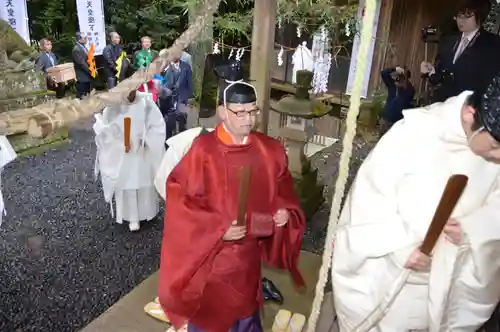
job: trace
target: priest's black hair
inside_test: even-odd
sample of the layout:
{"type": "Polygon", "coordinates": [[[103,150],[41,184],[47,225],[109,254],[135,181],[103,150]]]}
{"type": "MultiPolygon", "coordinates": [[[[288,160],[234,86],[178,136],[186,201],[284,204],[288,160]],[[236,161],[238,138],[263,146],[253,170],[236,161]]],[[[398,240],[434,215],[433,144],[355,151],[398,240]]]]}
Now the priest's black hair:
{"type": "Polygon", "coordinates": [[[491,5],[490,0],[459,0],[456,4],[456,14],[473,14],[475,17],[476,23],[479,25],[483,24],[486,20],[489,13],[491,9],[491,5]]]}
{"type": "Polygon", "coordinates": [[[471,127],[471,130],[474,131],[478,130],[483,126],[481,118],[479,114],[483,107],[482,96],[480,93],[475,92],[468,96],[464,105],[472,107],[475,111],[474,116],[474,121],[471,127]]]}

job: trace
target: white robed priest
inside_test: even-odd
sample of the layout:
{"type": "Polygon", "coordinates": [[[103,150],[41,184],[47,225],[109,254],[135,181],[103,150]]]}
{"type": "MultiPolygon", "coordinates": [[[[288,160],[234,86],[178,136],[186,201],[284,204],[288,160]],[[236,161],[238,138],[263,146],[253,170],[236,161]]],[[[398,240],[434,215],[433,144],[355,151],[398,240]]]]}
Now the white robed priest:
{"type": "Polygon", "coordinates": [[[0,134],[0,225],[1,227],[3,217],[6,213],[3,197],[2,190],[2,186],[1,179],[3,168],[17,157],[17,155],[11,145],[6,136],[0,134]]]}
{"type": "Polygon", "coordinates": [[[115,219],[117,223],[129,222],[129,227],[132,232],[140,229],[140,222],[154,219],[159,211],[159,198],[154,187],[154,178],[158,170],[165,151],[165,140],[166,136],[165,125],[162,115],[157,105],[153,102],[152,97],[148,92],[133,92],[122,104],[106,107],[102,113],[95,116],[96,120],[94,127],[97,150],[96,165],[96,175],[100,172],[105,201],[109,203],[113,215],[113,196],[116,203],[115,219]],[[130,136],[128,152],[126,146],[126,126],[124,122],[126,117],[130,117],[130,136]]]}
{"type": "Polygon", "coordinates": [[[423,108],[405,111],[403,120],[396,123],[380,141],[362,165],[344,206],[334,245],[332,277],[335,307],[341,332],[354,331],[391,291],[398,276],[404,268],[411,269],[410,277],[387,311],[380,314],[378,323],[369,331],[386,332],[421,330],[433,332],[472,332],[478,330],[491,316],[500,298],[500,77],[497,77],[484,94],[465,92],[446,101],[423,108]],[[431,259],[419,250],[448,179],[452,174],[463,174],[469,177],[468,184],[434,249],[431,259]]]}

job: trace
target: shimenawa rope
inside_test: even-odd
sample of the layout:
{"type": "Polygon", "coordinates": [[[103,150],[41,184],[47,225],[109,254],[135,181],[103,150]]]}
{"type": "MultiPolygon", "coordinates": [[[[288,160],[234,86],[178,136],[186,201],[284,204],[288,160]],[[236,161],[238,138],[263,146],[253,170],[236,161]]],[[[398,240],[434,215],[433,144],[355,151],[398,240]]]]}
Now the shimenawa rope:
{"type": "Polygon", "coordinates": [[[350,100],[350,105],[346,121],[346,131],[343,140],[343,148],[340,159],[339,174],[336,182],[334,195],[331,208],[322,264],[320,269],[318,281],[316,287],[316,293],[308,322],[307,332],[315,332],[316,327],[324,297],[324,288],[328,278],[328,274],[332,264],[334,240],[340,213],[341,203],[345,193],[345,188],[349,174],[349,166],[352,153],[353,142],[356,134],[357,120],[360,108],[361,98],[369,49],[372,38],[376,9],[378,0],[366,0],[366,6],[361,28],[360,43],[356,60],[355,75],[350,100]]]}

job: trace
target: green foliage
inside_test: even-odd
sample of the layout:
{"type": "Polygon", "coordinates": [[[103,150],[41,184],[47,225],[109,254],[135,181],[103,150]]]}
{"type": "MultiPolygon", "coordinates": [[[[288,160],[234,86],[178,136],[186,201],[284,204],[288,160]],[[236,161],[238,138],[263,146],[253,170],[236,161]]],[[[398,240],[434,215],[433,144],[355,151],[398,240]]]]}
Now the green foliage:
{"type": "Polygon", "coordinates": [[[140,38],[144,36],[150,36],[153,40],[153,48],[158,49],[162,49],[167,45],[172,43],[185,28],[185,20],[182,22],[182,14],[179,9],[171,5],[170,1],[157,2],[155,1],[123,0],[104,0],[105,4],[105,14],[108,32],[117,31],[122,37],[124,43],[130,43],[139,42],[140,38]]]}
{"type": "MultiPolygon", "coordinates": [[[[235,40],[250,41],[252,25],[253,0],[222,0],[218,11],[214,17],[213,26],[216,36],[230,37],[233,41],[235,40]]],[[[188,15],[190,10],[195,11],[202,6],[203,0],[152,0],[157,4],[169,3],[171,7],[181,11],[182,15],[188,15]]]]}
{"type": "Polygon", "coordinates": [[[76,2],[72,0],[57,0],[48,2],[45,0],[30,0],[28,3],[28,14],[31,19],[29,21],[31,32],[31,38],[37,40],[44,38],[50,38],[53,43],[53,50],[65,60],[67,59],[71,52],[78,23],[76,13],[76,2]]]}
{"type": "Polygon", "coordinates": [[[278,0],[278,14],[282,24],[294,24],[301,27],[307,31],[315,31],[323,24],[329,32],[335,32],[345,35],[345,27],[347,23],[350,27],[350,31],[356,31],[356,23],[355,19],[358,8],[358,3],[342,5],[337,5],[338,1],[332,0],[278,0]]]}

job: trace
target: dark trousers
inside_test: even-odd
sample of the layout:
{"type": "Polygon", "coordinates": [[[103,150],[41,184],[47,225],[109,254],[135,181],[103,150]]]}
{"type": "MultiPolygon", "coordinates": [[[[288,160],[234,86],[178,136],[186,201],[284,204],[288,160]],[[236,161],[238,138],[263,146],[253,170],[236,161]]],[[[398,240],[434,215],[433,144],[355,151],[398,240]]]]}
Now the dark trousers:
{"type": "Polygon", "coordinates": [[[383,119],[385,118],[380,118],[379,123],[379,137],[381,137],[391,129],[391,128],[394,124],[395,123],[390,121],[383,119]]]}
{"type": "Polygon", "coordinates": [[[64,98],[66,90],[66,85],[64,82],[60,83],[57,83],[52,80],[48,78],[46,82],[48,90],[55,91],[56,93],[56,98],[59,99],[64,98]]]}
{"type": "Polygon", "coordinates": [[[175,132],[177,127],[177,122],[178,124],[178,133],[182,132],[186,130],[187,120],[187,115],[186,113],[178,112],[173,112],[164,116],[164,117],[166,124],[166,139],[167,139],[173,136],[175,132]]]}
{"type": "Polygon", "coordinates": [[[89,94],[90,94],[91,90],[91,82],[83,82],[77,81],[75,86],[76,90],[76,97],[80,99],[89,94]]]}
{"type": "Polygon", "coordinates": [[[62,83],[59,83],[57,86],[56,91],[55,89],[56,94],[56,98],[59,99],[60,99],[65,97],[66,89],[66,84],[62,83]]]}
{"type": "Polygon", "coordinates": [[[117,77],[108,77],[107,80],[107,86],[108,90],[114,88],[117,84],[117,77]]]}

